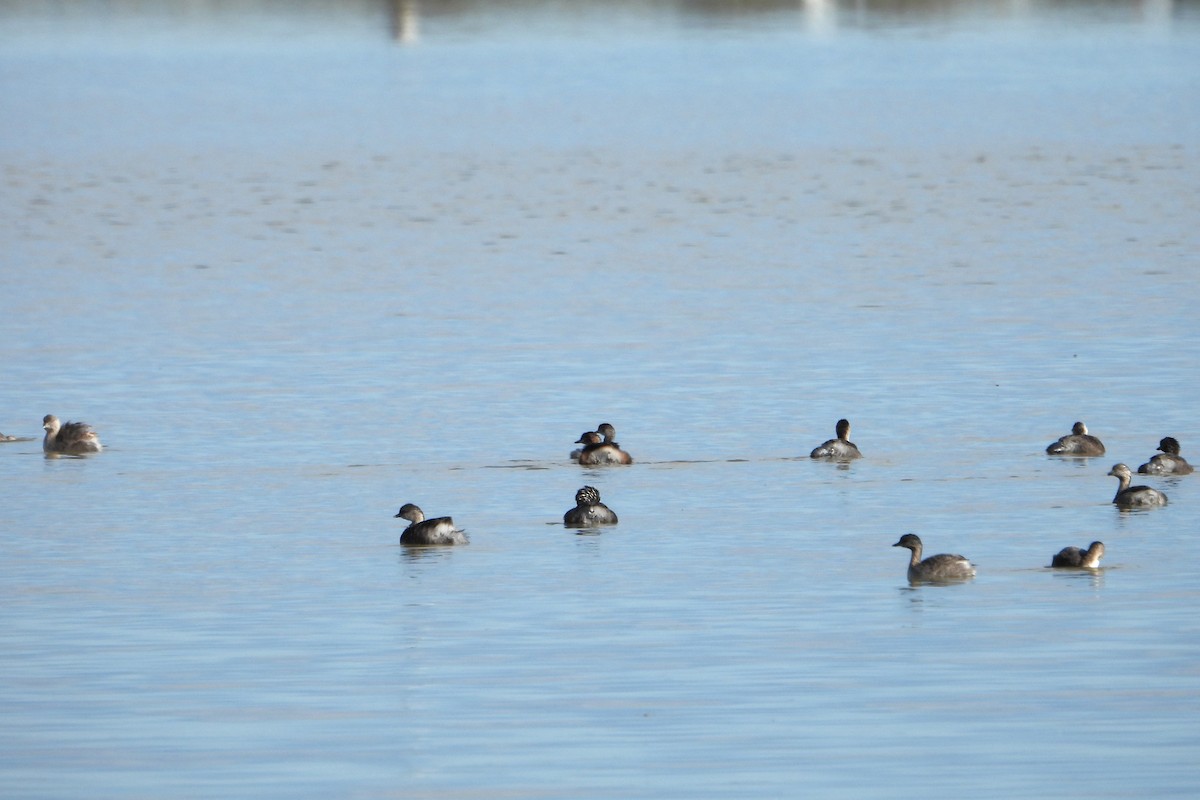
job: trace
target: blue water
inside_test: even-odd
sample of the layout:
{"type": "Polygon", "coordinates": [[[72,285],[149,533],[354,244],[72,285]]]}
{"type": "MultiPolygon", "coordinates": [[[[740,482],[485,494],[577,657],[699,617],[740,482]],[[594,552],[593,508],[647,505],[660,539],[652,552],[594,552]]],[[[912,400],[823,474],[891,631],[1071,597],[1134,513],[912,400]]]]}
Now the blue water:
{"type": "Polygon", "coordinates": [[[466,4],[164,7],[0,5],[0,358],[0,432],[26,438],[0,447],[0,786],[7,797],[1099,797],[1194,796],[1200,789],[1198,478],[1149,479],[1171,503],[1145,513],[1116,510],[1111,465],[1144,463],[1168,434],[1197,462],[1197,256],[1200,29],[1191,5],[776,7],[754,14],[743,4],[466,4]],[[909,587],[897,538],[906,531],[976,562],[979,576],[967,585],[909,587]],[[398,546],[402,502],[455,518],[472,539],[467,547],[407,552],[398,546]],[[45,413],[94,424],[107,450],[88,459],[43,459],[39,423],[45,413]],[[566,458],[579,433],[611,421],[634,466],[585,470],[566,458]],[[584,483],[596,486],[622,522],[597,533],[563,529],[561,518],[584,483]],[[1102,459],[1053,460],[1043,450],[1080,418],[1108,445],[1102,459]],[[865,458],[847,466],[807,459],[844,415],[865,458]],[[1105,541],[1101,571],[1046,570],[1055,551],[1105,541]]]}

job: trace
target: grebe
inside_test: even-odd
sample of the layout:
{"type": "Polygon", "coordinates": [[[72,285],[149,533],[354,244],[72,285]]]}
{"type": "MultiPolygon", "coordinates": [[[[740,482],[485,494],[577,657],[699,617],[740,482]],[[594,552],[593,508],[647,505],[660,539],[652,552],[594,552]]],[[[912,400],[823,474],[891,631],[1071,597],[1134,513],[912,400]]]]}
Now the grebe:
{"type": "Polygon", "coordinates": [[[609,525],[618,523],[618,516],[600,501],[600,494],[594,487],[585,486],[578,490],[575,496],[577,506],[564,514],[564,524],[571,527],[589,527],[599,525],[609,525]]]}
{"type": "Polygon", "coordinates": [[[903,547],[911,550],[911,556],[907,571],[907,576],[910,583],[918,583],[923,582],[940,583],[966,580],[974,577],[976,573],[974,566],[965,557],[955,554],[937,554],[922,560],[922,542],[918,536],[912,533],[903,535],[893,547],[903,547]]]}
{"type": "Polygon", "coordinates": [[[414,546],[467,544],[468,540],[464,532],[457,529],[451,517],[442,517],[426,520],[423,511],[415,504],[407,503],[401,507],[395,517],[409,520],[411,524],[401,533],[400,544],[414,546]]]}
{"type": "Polygon", "coordinates": [[[835,460],[848,460],[862,457],[861,453],[855,444],[849,441],[850,427],[849,420],[841,419],[836,423],[835,430],[837,438],[828,440],[810,452],[810,457],[814,459],[824,458],[835,460]]]}

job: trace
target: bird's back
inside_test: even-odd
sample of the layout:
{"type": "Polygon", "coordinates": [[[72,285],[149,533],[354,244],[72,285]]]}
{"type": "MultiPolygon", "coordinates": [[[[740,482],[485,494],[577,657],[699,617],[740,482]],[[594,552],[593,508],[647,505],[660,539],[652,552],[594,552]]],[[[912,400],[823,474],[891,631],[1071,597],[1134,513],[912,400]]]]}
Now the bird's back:
{"type": "Polygon", "coordinates": [[[1138,485],[1130,487],[1119,492],[1113,502],[1122,507],[1140,507],[1163,506],[1167,504],[1167,496],[1160,491],[1151,487],[1138,485]]]}
{"type": "Polygon", "coordinates": [[[597,445],[588,445],[579,456],[579,464],[584,465],[632,464],[632,459],[628,453],[613,445],[601,443],[597,445]]]}
{"type": "Polygon", "coordinates": [[[455,527],[451,517],[440,517],[411,524],[402,534],[399,542],[403,545],[442,545],[465,544],[467,540],[465,533],[455,527]]]}
{"type": "Polygon", "coordinates": [[[1105,455],[1105,447],[1099,439],[1089,434],[1071,434],[1061,438],[1056,442],[1047,447],[1047,454],[1065,455],[1096,456],[1105,455]]]}
{"type": "Polygon", "coordinates": [[[617,515],[602,503],[594,505],[581,505],[568,511],[564,516],[564,525],[586,527],[597,525],[616,524],[618,520],[617,515]]]}
{"type": "Polygon", "coordinates": [[[75,453],[74,454],[99,452],[102,448],[101,444],[97,435],[90,425],[80,422],[67,422],[62,424],[56,434],[52,436],[48,435],[44,441],[44,449],[48,452],[75,453]]]}
{"type": "Polygon", "coordinates": [[[976,573],[974,566],[965,557],[955,554],[937,554],[909,566],[908,575],[910,581],[928,581],[959,580],[974,577],[976,573]]]}
{"type": "Polygon", "coordinates": [[[831,439],[816,448],[810,453],[810,457],[815,459],[824,458],[837,459],[841,460],[859,458],[861,454],[856,445],[850,442],[839,439],[831,439]]]}
{"type": "Polygon", "coordinates": [[[1170,454],[1159,454],[1154,456],[1146,463],[1139,466],[1138,473],[1156,475],[1181,475],[1193,473],[1193,468],[1183,457],[1170,454]]]}
{"type": "Polygon", "coordinates": [[[1077,547],[1072,546],[1064,548],[1052,558],[1052,567],[1081,567],[1086,552],[1077,547]]]}

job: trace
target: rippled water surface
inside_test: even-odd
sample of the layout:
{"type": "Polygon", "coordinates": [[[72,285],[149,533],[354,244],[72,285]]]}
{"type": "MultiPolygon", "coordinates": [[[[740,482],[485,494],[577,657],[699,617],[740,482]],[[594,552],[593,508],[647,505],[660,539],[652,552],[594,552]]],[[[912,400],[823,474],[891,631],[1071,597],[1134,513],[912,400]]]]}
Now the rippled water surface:
{"type": "Polygon", "coordinates": [[[1145,479],[1170,495],[1166,509],[1118,512],[1110,466],[1145,462],[1168,434],[1197,462],[1200,42],[1195,5],[594,3],[0,4],[1,431],[25,439],[0,445],[0,784],[10,797],[1168,797],[1200,793],[1199,477],[1145,479]],[[966,585],[909,587],[897,538],[906,531],[976,562],[979,577],[966,585]],[[403,501],[455,519],[472,539],[467,547],[405,551],[395,511],[403,501]],[[93,423],[107,446],[98,457],[43,459],[39,423],[45,413],[93,423]],[[585,469],[567,459],[576,437],[610,421],[635,465],[585,469]],[[568,531],[560,522],[582,484],[596,486],[621,523],[601,531],[568,531]],[[1052,459],[1043,449],[1081,419],[1109,448],[1101,459],[1052,459]],[[866,458],[843,466],[808,459],[844,416],[866,458]],[[1053,552],[1101,539],[1109,551],[1099,571],[1047,570],[1053,552]]]}

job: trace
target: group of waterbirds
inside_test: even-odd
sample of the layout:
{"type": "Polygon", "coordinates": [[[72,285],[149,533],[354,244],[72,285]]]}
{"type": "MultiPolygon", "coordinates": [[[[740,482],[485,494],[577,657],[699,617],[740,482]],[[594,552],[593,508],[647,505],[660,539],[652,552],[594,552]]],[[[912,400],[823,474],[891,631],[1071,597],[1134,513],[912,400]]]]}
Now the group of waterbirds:
{"type": "Polygon", "coordinates": [[[585,466],[626,465],[633,463],[632,457],[615,442],[615,429],[610,423],[601,423],[595,431],[585,431],[575,443],[585,445],[581,448],[573,451],[570,457],[585,466]]]}
{"type": "MultiPolygon", "coordinates": [[[[975,566],[964,556],[956,554],[938,554],[922,559],[922,542],[916,534],[904,534],[893,546],[906,548],[911,551],[907,574],[910,583],[948,583],[969,580],[976,575],[975,566]]],[[[1065,547],[1052,557],[1050,568],[1098,569],[1101,557],[1105,554],[1105,544],[1095,540],[1087,549],[1071,546],[1065,547]]]]}
{"type": "MultiPolygon", "coordinates": [[[[922,560],[922,542],[915,534],[905,534],[894,546],[908,548],[911,552],[908,574],[909,582],[949,582],[966,580],[975,576],[975,568],[965,557],[955,554],[938,554],[922,560]]],[[[1133,472],[1123,462],[1113,466],[1108,475],[1118,478],[1120,485],[1112,502],[1122,509],[1143,508],[1167,505],[1165,493],[1148,486],[1130,486],[1133,472]]],[[[1046,448],[1047,454],[1080,457],[1103,456],[1106,450],[1100,439],[1090,434],[1084,422],[1075,422],[1070,434],[1061,437],[1046,448]]],[[[1138,474],[1159,475],[1187,475],[1194,470],[1181,455],[1178,441],[1172,437],[1164,437],[1159,444],[1159,453],[1138,468],[1138,474]]],[[[1056,568],[1096,569],[1105,551],[1104,542],[1094,541],[1085,549],[1072,546],[1064,548],[1052,557],[1050,566],[1056,568]]],[[[848,433],[849,424],[844,419],[838,423],[839,439],[843,439],[842,424],[848,433]]],[[[820,450],[837,442],[832,440],[813,452],[813,457],[817,457],[820,450]]],[[[860,456],[855,447],[852,458],[860,456]]]]}
{"type": "MultiPolygon", "coordinates": [[[[967,581],[977,573],[969,559],[957,554],[938,554],[922,559],[923,544],[918,536],[908,532],[894,546],[911,550],[907,573],[910,583],[967,581]]],[[[411,522],[400,537],[400,544],[408,546],[433,546],[467,544],[468,538],[449,516],[427,519],[418,505],[405,503],[395,516],[411,522]]],[[[81,456],[99,453],[103,447],[95,430],[85,422],[62,422],[50,413],[43,418],[43,450],[48,456],[61,455],[81,456]]],[[[584,432],[576,442],[584,446],[571,452],[570,458],[585,466],[632,465],[633,459],[615,440],[615,429],[610,423],[601,423],[594,431],[584,432]]],[[[584,528],[617,524],[618,516],[602,502],[597,488],[583,485],[575,494],[576,505],[562,516],[565,526],[584,528]]],[[[1120,485],[1112,502],[1122,508],[1142,508],[1167,505],[1167,495],[1151,486],[1131,486],[1133,472],[1123,463],[1116,463],[1107,474],[1117,478],[1120,485]]],[[[1137,473],[1157,476],[1190,474],[1194,469],[1181,454],[1179,442],[1171,436],[1161,439],[1156,454],[1138,468],[1137,473]]],[[[1046,447],[1047,454],[1091,458],[1106,454],[1102,440],[1089,433],[1084,422],[1075,422],[1071,432],[1046,447]]],[[[863,457],[857,446],[849,440],[850,422],[842,418],[835,424],[836,437],[811,450],[810,458],[844,462],[863,457]]],[[[1052,557],[1051,567],[1096,569],[1106,549],[1103,543],[1095,540],[1088,548],[1066,547],[1052,557]]],[[[0,442],[19,439],[0,433],[0,442]]]]}
{"type": "MultiPolygon", "coordinates": [[[[963,555],[942,553],[923,558],[923,543],[917,534],[907,533],[894,545],[911,551],[906,575],[911,583],[948,583],[969,580],[976,575],[976,567],[963,555]]],[[[427,521],[419,508],[407,503],[396,516],[412,521],[399,540],[406,545],[456,544],[466,542],[465,534],[456,529],[449,516],[427,521]]],[[[573,451],[569,457],[583,465],[631,464],[633,459],[615,442],[615,431],[612,425],[603,422],[595,431],[586,432],[575,442],[584,446],[573,451]]],[[[593,486],[584,486],[576,492],[576,507],[564,513],[563,522],[568,527],[590,527],[617,524],[618,516],[601,501],[599,492],[593,486]]],[[[1116,464],[1110,472],[1122,482],[1113,502],[1123,508],[1165,505],[1166,497],[1159,491],[1147,486],[1129,486],[1132,472],[1123,464],[1116,464]]],[[[1050,455],[1097,456],[1105,454],[1104,445],[1097,437],[1090,435],[1082,422],[1075,422],[1072,432],[1046,447],[1050,455]]],[[[850,422],[841,418],[835,425],[836,436],[810,451],[810,458],[834,461],[846,461],[863,457],[861,451],[850,439],[850,422]]],[[[1139,468],[1138,473],[1158,475],[1191,473],[1192,468],[1179,453],[1179,444],[1173,437],[1161,439],[1158,450],[1162,451],[1139,468]]],[[[1056,568],[1096,569],[1106,549],[1102,542],[1094,541],[1086,549],[1070,546],[1053,555],[1050,566],[1056,568]]]]}
{"type": "MultiPolygon", "coordinates": [[[[419,507],[411,503],[405,503],[394,517],[408,519],[411,523],[401,534],[400,545],[419,546],[465,544],[468,540],[465,533],[455,526],[450,516],[427,520],[419,507]]],[[[615,429],[610,423],[601,423],[595,430],[583,433],[575,443],[584,445],[570,453],[570,458],[585,466],[625,465],[633,463],[632,457],[615,442],[615,429]]],[[[575,495],[576,506],[563,515],[563,525],[574,528],[589,528],[618,524],[618,516],[601,501],[599,490],[585,484],[575,495]]]]}
{"type": "MultiPolygon", "coordinates": [[[[1126,508],[1149,507],[1166,505],[1168,501],[1165,493],[1148,486],[1130,486],[1133,473],[1125,463],[1116,463],[1107,474],[1118,479],[1119,486],[1113,500],[1114,504],[1126,508]]],[[[1046,448],[1047,454],[1082,457],[1104,456],[1106,450],[1100,439],[1089,433],[1084,422],[1075,422],[1071,433],[1060,438],[1046,448]]],[[[1180,454],[1180,444],[1172,436],[1161,439],[1158,448],[1160,452],[1138,468],[1138,474],[1157,475],[1183,475],[1192,473],[1193,468],[1180,454]]]]}

